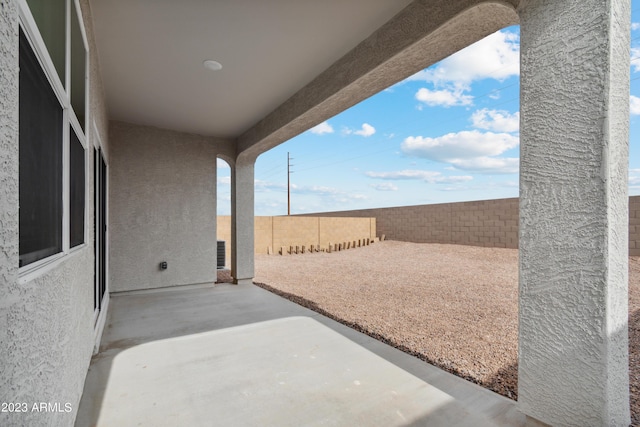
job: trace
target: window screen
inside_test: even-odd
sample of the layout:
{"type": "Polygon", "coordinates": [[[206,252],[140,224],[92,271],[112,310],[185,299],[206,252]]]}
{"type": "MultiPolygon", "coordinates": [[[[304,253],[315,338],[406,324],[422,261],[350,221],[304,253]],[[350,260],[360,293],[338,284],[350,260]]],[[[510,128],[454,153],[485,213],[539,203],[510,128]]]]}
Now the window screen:
{"type": "Polygon", "coordinates": [[[19,253],[20,267],[62,251],[62,176],[63,110],[43,72],[22,30],[20,30],[19,47],[19,210],[19,230],[20,234],[19,253]]]}
{"type": "Polygon", "coordinates": [[[85,215],[85,150],[76,134],[74,130],[70,127],[70,203],[70,247],[74,247],[84,243],[85,215]]]}

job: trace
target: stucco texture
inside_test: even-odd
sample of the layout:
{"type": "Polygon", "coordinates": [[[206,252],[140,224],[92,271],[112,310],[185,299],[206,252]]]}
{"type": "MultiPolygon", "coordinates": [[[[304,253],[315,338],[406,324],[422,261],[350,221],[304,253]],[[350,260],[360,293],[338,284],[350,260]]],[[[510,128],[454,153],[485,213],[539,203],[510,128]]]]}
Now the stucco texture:
{"type": "MultiPolygon", "coordinates": [[[[18,20],[16,3],[11,0],[0,0],[0,215],[0,296],[0,360],[2,374],[0,378],[0,400],[11,401],[31,375],[21,378],[15,372],[18,359],[31,345],[23,349],[15,340],[15,334],[21,330],[9,327],[9,312],[20,303],[21,291],[18,285],[19,234],[18,229],[19,214],[18,207],[18,160],[19,156],[18,135],[19,129],[18,114],[18,20]]],[[[7,415],[0,413],[0,424],[8,424],[7,415]]]]}
{"type": "MultiPolygon", "coordinates": [[[[0,413],[0,425],[57,426],[73,425],[94,343],[93,312],[94,259],[93,252],[93,193],[88,198],[89,213],[85,221],[90,228],[86,244],[65,257],[54,267],[26,282],[18,280],[18,173],[19,150],[18,127],[18,21],[16,1],[0,1],[0,44],[2,64],[0,68],[0,162],[2,166],[0,170],[0,242],[2,246],[0,253],[0,312],[0,401],[5,402],[25,402],[30,406],[27,413],[0,413]],[[63,411],[59,413],[31,411],[33,403],[58,404],[63,411]],[[67,403],[71,405],[71,412],[63,412],[67,403]]],[[[87,0],[80,0],[88,40],[90,68],[89,83],[90,100],[89,127],[94,119],[106,148],[107,136],[103,123],[106,113],[96,58],[90,7],[87,0]]],[[[92,179],[94,162],[88,161],[88,176],[92,179]]]]}
{"type": "Polygon", "coordinates": [[[629,422],[627,334],[627,262],[628,234],[626,172],[628,143],[629,21],[630,0],[576,0],[558,1],[526,1],[519,11],[521,20],[521,151],[520,178],[520,238],[519,407],[526,413],[551,425],[626,426],[629,422]]]}
{"type": "Polygon", "coordinates": [[[110,122],[110,180],[109,185],[110,245],[110,284],[113,292],[212,282],[216,281],[216,146],[210,138],[119,122],[110,122]],[[163,260],[169,264],[167,270],[160,270],[159,265],[163,260]]]}

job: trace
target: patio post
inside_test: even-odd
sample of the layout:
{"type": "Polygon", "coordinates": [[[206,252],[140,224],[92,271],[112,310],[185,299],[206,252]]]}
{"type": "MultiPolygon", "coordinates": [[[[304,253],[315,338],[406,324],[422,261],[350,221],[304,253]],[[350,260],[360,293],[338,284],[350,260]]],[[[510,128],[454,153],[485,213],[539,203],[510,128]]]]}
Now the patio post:
{"type": "Polygon", "coordinates": [[[231,175],[231,272],[235,284],[251,284],[254,276],[254,169],[255,159],[243,157],[239,157],[232,168],[231,175]]]}
{"type": "Polygon", "coordinates": [[[628,332],[628,209],[627,178],[628,160],[630,0],[524,0],[519,9],[521,24],[521,145],[520,188],[519,407],[526,414],[551,425],[624,426],[629,425],[628,332]]]}

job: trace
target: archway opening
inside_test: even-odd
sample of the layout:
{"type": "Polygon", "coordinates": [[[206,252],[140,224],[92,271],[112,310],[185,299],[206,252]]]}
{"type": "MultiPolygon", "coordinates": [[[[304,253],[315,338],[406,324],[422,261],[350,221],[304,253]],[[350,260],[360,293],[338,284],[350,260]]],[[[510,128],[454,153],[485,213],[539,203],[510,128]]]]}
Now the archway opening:
{"type": "Polygon", "coordinates": [[[230,256],[231,252],[231,167],[228,162],[218,156],[216,168],[217,172],[216,187],[216,202],[217,232],[218,256],[217,264],[218,270],[218,281],[232,281],[229,272],[231,260],[230,256]],[[222,252],[225,260],[221,261],[222,252]]]}
{"type": "Polygon", "coordinates": [[[256,255],[256,279],[282,295],[294,295],[310,308],[320,309],[343,322],[440,367],[513,399],[517,398],[518,218],[519,98],[519,27],[505,28],[369,98],[260,156],[256,162],[255,215],[287,215],[287,193],[291,194],[291,215],[376,218],[377,236],[385,235],[387,241],[351,251],[283,257],[256,255]]]}

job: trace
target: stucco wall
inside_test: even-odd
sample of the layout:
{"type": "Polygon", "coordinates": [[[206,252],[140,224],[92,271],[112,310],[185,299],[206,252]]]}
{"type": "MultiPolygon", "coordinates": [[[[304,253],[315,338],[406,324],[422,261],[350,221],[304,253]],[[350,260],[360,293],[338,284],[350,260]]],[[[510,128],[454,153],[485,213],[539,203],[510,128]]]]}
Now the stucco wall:
{"type": "MultiPolygon", "coordinates": [[[[73,425],[94,343],[93,306],[93,195],[91,190],[87,201],[89,209],[86,221],[90,228],[86,245],[65,257],[63,261],[27,282],[21,284],[18,279],[18,217],[18,147],[18,19],[15,1],[1,0],[0,5],[0,107],[0,192],[0,300],[0,397],[3,402],[25,402],[30,405],[36,402],[71,404],[71,413],[42,413],[29,411],[25,414],[0,413],[0,425],[59,426],[73,425]]],[[[90,95],[88,130],[89,147],[92,143],[90,129],[94,120],[106,150],[108,147],[108,137],[105,125],[106,113],[94,41],[89,0],[80,0],[89,46],[90,71],[88,88],[90,95]]],[[[89,188],[93,189],[93,154],[90,148],[88,164],[89,188]]]]}
{"type": "Polygon", "coordinates": [[[113,292],[212,282],[216,279],[216,146],[207,137],[118,122],[110,122],[110,207],[110,283],[113,292]],[[168,263],[168,270],[160,270],[159,265],[163,260],[168,263]]]}
{"type": "Polygon", "coordinates": [[[524,1],[518,11],[521,21],[521,67],[520,182],[519,321],[518,404],[521,411],[550,425],[625,426],[629,424],[628,339],[628,191],[630,0],[567,0],[562,1],[524,1]]]}
{"type": "MultiPolygon", "coordinates": [[[[477,246],[518,248],[518,238],[519,204],[517,198],[427,205],[422,205],[308,214],[312,216],[349,217],[371,217],[376,218],[377,235],[385,235],[387,239],[424,243],[438,243],[461,244],[477,246]]],[[[629,200],[629,255],[640,256],[640,196],[631,196],[629,200]]]]}

